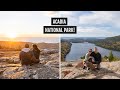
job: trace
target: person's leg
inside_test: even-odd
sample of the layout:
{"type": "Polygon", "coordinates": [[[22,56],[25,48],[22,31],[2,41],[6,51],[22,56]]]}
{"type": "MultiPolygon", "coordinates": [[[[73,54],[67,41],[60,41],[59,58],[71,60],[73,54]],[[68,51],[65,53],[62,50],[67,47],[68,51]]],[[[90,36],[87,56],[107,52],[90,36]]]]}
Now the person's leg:
{"type": "Polygon", "coordinates": [[[100,64],[101,63],[97,64],[97,68],[99,71],[100,67],[100,64]]]}
{"type": "Polygon", "coordinates": [[[99,70],[100,68],[100,62],[98,61],[94,62],[97,64],[96,69],[99,70]]]}
{"type": "Polygon", "coordinates": [[[93,63],[88,61],[87,64],[88,70],[91,69],[91,70],[95,70],[95,68],[93,64],[93,63]]]}
{"type": "Polygon", "coordinates": [[[86,67],[86,61],[83,61],[83,69],[86,69],[87,65],[86,67]]]}

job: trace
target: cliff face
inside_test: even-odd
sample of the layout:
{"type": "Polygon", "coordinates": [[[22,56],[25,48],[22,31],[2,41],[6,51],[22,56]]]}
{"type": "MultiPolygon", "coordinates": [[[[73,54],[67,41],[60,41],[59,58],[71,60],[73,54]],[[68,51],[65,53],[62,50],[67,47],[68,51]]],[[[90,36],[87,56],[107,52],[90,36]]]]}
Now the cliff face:
{"type": "Polygon", "coordinates": [[[72,45],[70,42],[66,41],[62,41],[61,44],[61,61],[65,61],[65,59],[66,55],[70,52],[71,48],[71,44],[72,45]]]}
{"type": "Polygon", "coordinates": [[[82,62],[81,61],[77,61],[75,62],[62,62],[61,67],[62,65],[61,73],[62,71],[62,79],[120,79],[120,61],[110,62],[102,62],[101,65],[101,69],[99,70],[94,71],[90,70],[87,70],[83,69],[81,65],[80,66],[80,63],[78,67],[75,66],[79,64],[78,63],[82,62]]]}

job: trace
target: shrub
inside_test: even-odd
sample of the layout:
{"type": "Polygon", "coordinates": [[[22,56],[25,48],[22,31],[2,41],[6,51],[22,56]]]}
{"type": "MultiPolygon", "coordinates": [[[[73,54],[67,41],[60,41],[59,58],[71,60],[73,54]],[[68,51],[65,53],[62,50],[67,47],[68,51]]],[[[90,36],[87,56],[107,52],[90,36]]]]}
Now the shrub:
{"type": "Polygon", "coordinates": [[[85,59],[85,56],[82,56],[81,59],[85,59]]]}
{"type": "Polygon", "coordinates": [[[114,57],[112,51],[110,51],[108,58],[110,62],[114,60],[114,57]]]}

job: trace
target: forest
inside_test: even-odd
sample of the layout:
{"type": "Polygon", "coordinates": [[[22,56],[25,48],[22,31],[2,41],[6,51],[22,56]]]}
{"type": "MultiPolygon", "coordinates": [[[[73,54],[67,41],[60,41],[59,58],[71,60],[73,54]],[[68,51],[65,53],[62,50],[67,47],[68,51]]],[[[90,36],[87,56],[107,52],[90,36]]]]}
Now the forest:
{"type": "Polygon", "coordinates": [[[69,42],[76,43],[81,43],[86,42],[93,43],[98,46],[108,49],[113,50],[120,51],[120,35],[118,36],[110,37],[104,38],[100,37],[100,38],[91,37],[90,39],[90,37],[82,38],[83,37],[76,38],[68,39],[69,42]]]}
{"type": "Polygon", "coordinates": [[[98,46],[108,49],[113,50],[120,51],[120,36],[117,36],[113,37],[108,37],[108,38],[95,41],[91,42],[97,45],[98,46]]]}

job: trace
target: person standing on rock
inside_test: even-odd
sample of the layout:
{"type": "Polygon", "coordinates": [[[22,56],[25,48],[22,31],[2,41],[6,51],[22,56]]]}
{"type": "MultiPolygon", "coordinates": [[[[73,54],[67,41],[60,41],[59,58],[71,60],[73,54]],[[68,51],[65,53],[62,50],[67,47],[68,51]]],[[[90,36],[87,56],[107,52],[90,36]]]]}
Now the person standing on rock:
{"type": "Polygon", "coordinates": [[[100,64],[102,60],[101,54],[99,53],[97,47],[95,47],[94,50],[90,55],[90,56],[94,57],[95,61],[92,61],[93,64],[97,64],[97,68],[95,68],[99,70],[100,68],[100,64]]]}

